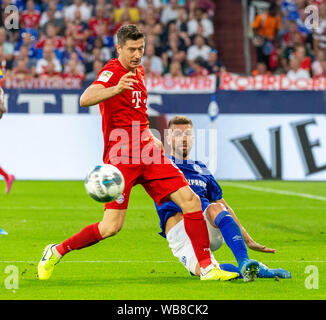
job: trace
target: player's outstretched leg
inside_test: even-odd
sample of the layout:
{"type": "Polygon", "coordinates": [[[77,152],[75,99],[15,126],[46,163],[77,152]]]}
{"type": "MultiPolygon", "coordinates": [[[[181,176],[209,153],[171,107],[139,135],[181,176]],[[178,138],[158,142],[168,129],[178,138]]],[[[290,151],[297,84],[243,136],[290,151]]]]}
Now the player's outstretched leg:
{"type": "Polygon", "coordinates": [[[104,216],[102,221],[85,227],[79,232],[57,245],[50,244],[45,248],[43,256],[38,265],[38,275],[39,279],[46,280],[52,275],[54,267],[64,255],[73,250],[78,250],[93,245],[106,238],[117,234],[122,227],[124,220],[126,210],[118,210],[108,209],[104,211],[104,216]]]}
{"type": "Polygon", "coordinates": [[[215,216],[214,220],[215,225],[219,228],[224,239],[226,243],[233,253],[238,263],[239,269],[242,275],[245,282],[254,281],[257,277],[259,270],[259,264],[257,260],[249,259],[246,246],[241,232],[240,228],[226,208],[216,204],[217,205],[211,207],[215,212],[215,216]]]}
{"type": "Polygon", "coordinates": [[[67,239],[61,243],[57,245],[51,244],[45,247],[42,258],[38,265],[38,275],[39,279],[44,280],[48,279],[52,275],[54,267],[60,260],[67,253],[72,250],[78,250],[89,246],[94,244],[103,239],[99,231],[98,227],[99,223],[95,223],[84,228],[78,233],[67,239]]]}

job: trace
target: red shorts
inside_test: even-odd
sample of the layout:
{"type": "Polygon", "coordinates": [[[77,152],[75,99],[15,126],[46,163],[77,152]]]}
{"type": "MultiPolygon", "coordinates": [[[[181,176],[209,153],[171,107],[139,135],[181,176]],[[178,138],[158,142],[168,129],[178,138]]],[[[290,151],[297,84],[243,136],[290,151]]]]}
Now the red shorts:
{"type": "Polygon", "coordinates": [[[105,204],[105,209],[127,209],[131,190],[133,186],[140,184],[144,187],[146,191],[157,204],[161,205],[165,202],[170,200],[168,196],[182,187],[190,185],[183,174],[173,162],[162,154],[160,163],[146,164],[142,162],[139,164],[125,164],[121,163],[117,164],[113,164],[122,172],[125,182],[124,192],[115,201],[105,204]]]}

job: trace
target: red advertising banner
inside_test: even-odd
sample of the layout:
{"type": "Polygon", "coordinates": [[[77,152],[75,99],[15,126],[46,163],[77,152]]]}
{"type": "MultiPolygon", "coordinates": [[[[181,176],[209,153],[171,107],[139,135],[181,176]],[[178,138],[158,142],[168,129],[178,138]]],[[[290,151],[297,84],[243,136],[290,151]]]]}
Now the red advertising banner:
{"type": "Polygon", "coordinates": [[[220,78],[220,89],[223,90],[326,90],[326,77],[310,78],[290,78],[285,75],[269,75],[247,76],[238,75],[233,73],[223,72],[220,78]]]}

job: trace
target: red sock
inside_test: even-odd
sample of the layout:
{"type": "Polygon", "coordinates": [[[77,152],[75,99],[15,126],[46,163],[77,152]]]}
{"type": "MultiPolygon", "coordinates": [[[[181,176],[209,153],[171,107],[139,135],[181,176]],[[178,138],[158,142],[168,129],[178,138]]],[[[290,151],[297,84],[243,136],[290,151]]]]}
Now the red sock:
{"type": "Polygon", "coordinates": [[[0,175],[1,175],[6,179],[4,180],[8,180],[9,177],[7,173],[0,167],[0,175]]]}
{"type": "Polygon", "coordinates": [[[205,268],[212,263],[211,259],[210,250],[209,251],[210,245],[209,236],[207,226],[203,216],[203,212],[201,210],[196,212],[183,214],[185,230],[190,239],[196,256],[199,263],[200,267],[205,268]]]}
{"type": "Polygon", "coordinates": [[[92,245],[98,242],[103,239],[99,231],[98,226],[99,222],[94,224],[90,225],[81,230],[80,232],[67,239],[60,244],[56,246],[56,250],[58,251],[61,256],[63,256],[68,252],[72,250],[76,250],[84,248],[92,245]]]}

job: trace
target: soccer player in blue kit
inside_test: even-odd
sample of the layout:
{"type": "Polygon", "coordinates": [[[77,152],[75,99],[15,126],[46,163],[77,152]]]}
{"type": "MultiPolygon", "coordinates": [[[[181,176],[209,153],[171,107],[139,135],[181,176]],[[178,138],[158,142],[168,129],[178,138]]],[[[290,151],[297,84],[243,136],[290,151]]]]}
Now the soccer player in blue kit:
{"type": "MultiPolygon", "coordinates": [[[[189,155],[194,141],[193,126],[191,120],[185,116],[175,116],[169,122],[169,130],[167,141],[171,148],[171,159],[184,174],[194,192],[199,196],[202,203],[203,213],[206,221],[209,234],[211,252],[215,251],[220,248],[224,241],[232,251],[237,261],[238,266],[230,264],[218,264],[213,255],[211,258],[222,270],[239,273],[239,277],[244,279],[245,282],[250,281],[254,281],[257,277],[266,278],[291,278],[291,274],[287,271],[282,269],[271,269],[260,262],[248,258],[247,247],[253,250],[269,253],[275,253],[275,249],[268,248],[255,242],[240,223],[232,209],[225,201],[222,196],[222,189],[208,169],[202,162],[189,160],[189,155]]],[[[162,230],[161,235],[166,238],[173,253],[192,275],[200,276],[200,268],[192,247],[190,240],[185,231],[183,222],[182,211],[174,202],[171,201],[159,206],[155,204],[160,220],[160,225],[162,230]]]]}

